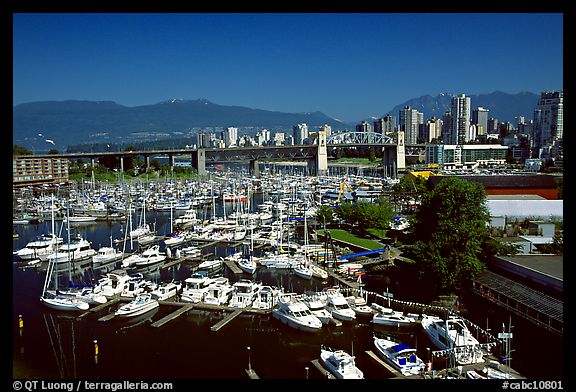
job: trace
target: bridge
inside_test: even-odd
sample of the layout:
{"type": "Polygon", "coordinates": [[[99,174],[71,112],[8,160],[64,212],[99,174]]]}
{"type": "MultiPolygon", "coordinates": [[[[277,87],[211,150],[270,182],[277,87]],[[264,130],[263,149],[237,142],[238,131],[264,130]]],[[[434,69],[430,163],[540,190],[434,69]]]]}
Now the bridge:
{"type": "Polygon", "coordinates": [[[307,162],[308,172],[317,175],[323,175],[327,173],[328,165],[328,149],[347,147],[371,147],[382,148],[383,153],[383,164],[386,171],[396,178],[399,172],[405,169],[405,159],[407,149],[411,155],[415,153],[421,154],[424,145],[410,146],[404,146],[404,133],[399,131],[395,140],[390,136],[372,132],[343,132],[333,134],[329,137],[321,130],[314,144],[304,145],[278,146],[266,146],[222,148],[211,148],[156,150],[105,152],[73,153],[36,155],[19,157],[19,159],[28,159],[47,158],[90,159],[95,167],[97,158],[114,157],[120,159],[120,171],[124,171],[124,158],[144,157],[145,166],[149,168],[151,156],[164,156],[168,157],[170,165],[174,166],[175,158],[179,156],[189,157],[193,166],[197,171],[199,175],[206,175],[206,164],[212,164],[238,162],[249,162],[250,172],[254,175],[258,175],[258,162],[288,161],[302,161],[307,162]]]}

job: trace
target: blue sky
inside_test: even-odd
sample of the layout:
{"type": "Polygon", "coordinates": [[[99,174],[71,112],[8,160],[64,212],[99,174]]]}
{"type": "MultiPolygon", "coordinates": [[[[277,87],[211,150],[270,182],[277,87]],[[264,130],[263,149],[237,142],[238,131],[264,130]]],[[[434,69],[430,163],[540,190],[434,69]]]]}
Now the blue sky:
{"type": "Polygon", "coordinates": [[[443,92],[471,94],[489,93],[496,90],[512,93],[527,91],[535,93],[563,89],[563,15],[558,13],[399,13],[301,13],[133,14],[79,14],[69,13],[33,14],[14,14],[13,57],[13,104],[46,100],[110,100],[126,106],[147,105],[174,98],[193,99],[205,98],[215,103],[286,112],[320,111],[344,121],[355,122],[371,116],[382,116],[395,106],[409,99],[428,94],[434,96],[443,92]]]}

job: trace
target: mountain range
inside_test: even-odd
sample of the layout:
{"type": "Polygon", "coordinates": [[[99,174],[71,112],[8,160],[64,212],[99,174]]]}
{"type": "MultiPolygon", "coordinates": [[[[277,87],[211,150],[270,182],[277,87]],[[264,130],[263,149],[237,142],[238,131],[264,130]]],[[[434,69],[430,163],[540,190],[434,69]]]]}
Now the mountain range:
{"type": "MultiPolygon", "coordinates": [[[[308,113],[289,113],[215,104],[205,99],[189,100],[173,99],[155,104],[131,107],[124,106],[112,101],[82,101],[76,100],[31,102],[13,106],[13,143],[33,150],[47,150],[52,147],[62,151],[68,146],[78,144],[115,143],[122,144],[163,139],[188,137],[193,138],[198,131],[216,131],[224,127],[238,127],[240,134],[254,134],[258,130],[266,128],[272,131],[290,131],[295,124],[306,123],[311,131],[324,124],[330,125],[334,131],[349,129],[353,130],[356,124],[348,124],[317,111],[308,113]]],[[[540,95],[526,92],[512,94],[494,92],[489,94],[471,95],[472,109],[481,106],[489,110],[489,116],[502,121],[514,122],[515,117],[522,116],[529,120],[540,95]]],[[[407,105],[424,113],[424,120],[433,116],[441,118],[443,113],[450,109],[451,94],[440,94],[435,97],[428,95],[409,100],[396,106],[384,114],[390,113],[398,119],[400,110],[407,105]]]]}

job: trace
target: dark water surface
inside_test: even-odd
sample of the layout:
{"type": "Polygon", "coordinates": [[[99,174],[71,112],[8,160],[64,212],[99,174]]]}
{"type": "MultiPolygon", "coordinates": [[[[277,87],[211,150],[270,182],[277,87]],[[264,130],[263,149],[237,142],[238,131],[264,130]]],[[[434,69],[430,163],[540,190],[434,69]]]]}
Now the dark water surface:
{"type": "MultiPolygon", "coordinates": [[[[224,317],[219,311],[192,310],[159,328],[149,326],[175,309],[165,305],[149,314],[128,321],[115,319],[100,323],[97,319],[119,306],[79,319],[45,308],[39,301],[46,272],[32,268],[22,269],[16,261],[12,266],[13,280],[13,374],[15,378],[144,379],[245,379],[248,362],[262,379],[288,379],[323,378],[322,374],[311,365],[311,361],[319,358],[320,346],[325,345],[355,353],[357,364],[367,379],[386,379],[393,376],[364,352],[373,349],[373,326],[367,321],[358,321],[340,326],[324,326],[320,332],[311,334],[293,330],[268,315],[242,314],[216,333],[209,329],[224,317]],[[98,341],[99,354],[96,362],[94,354],[94,340],[98,341]],[[18,329],[18,315],[23,316],[24,328],[18,329]]],[[[512,315],[514,330],[512,367],[528,377],[536,379],[560,379],[564,372],[563,339],[538,328],[512,315]]],[[[317,280],[305,281],[294,276],[288,271],[275,271],[260,267],[254,279],[275,286],[283,286],[287,291],[302,292],[309,290],[320,290],[335,283],[330,279],[324,282],[317,280]]],[[[509,322],[509,314],[471,294],[465,304],[470,311],[469,319],[478,325],[499,331],[501,324],[509,322]]],[[[95,249],[110,243],[110,237],[123,238],[124,224],[103,222],[79,227],[83,236],[92,242],[95,249]]],[[[389,284],[396,298],[402,299],[403,290],[414,294],[411,277],[398,274],[382,278],[366,276],[366,290],[382,293],[389,284]]],[[[426,359],[429,341],[419,328],[398,330],[394,328],[385,332],[417,347],[421,358],[426,359]]],[[[13,242],[13,249],[19,249],[37,235],[50,230],[49,223],[38,225],[20,225],[15,228],[21,237],[13,242]]],[[[189,266],[183,265],[144,274],[154,281],[175,279],[182,280],[190,276],[189,266]]],[[[155,222],[158,235],[165,234],[170,212],[152,213],[146,215],[150,222],[155,222]]],[[[114,266],[101,270],[84,269],[76,272],[75,279],[89,279],[111,270],[114,266]]],[[[223,256],[234,249],[219,247],[203,251],[223,256]]],[[[225,268],[223,273],[233,282],[246,275],[236,276],[225,268]]]]}

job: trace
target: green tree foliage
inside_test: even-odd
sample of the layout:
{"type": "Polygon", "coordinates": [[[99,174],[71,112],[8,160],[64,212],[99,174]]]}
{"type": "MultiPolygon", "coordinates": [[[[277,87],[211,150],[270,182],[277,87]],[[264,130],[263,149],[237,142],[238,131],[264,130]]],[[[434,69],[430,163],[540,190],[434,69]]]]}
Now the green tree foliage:
{"type": "Polygon", "coordinates": [[[421,274],[440,291],[452,291],[460,289],[469,280],[485,269],[485,264],[481,259],[487,255],[483,253],[489,237],[489,232],[486,223],[489,219],[489,213],[486,201],[486,193],[481,185],[454,177],[448,177],[439,182],[435,189],[423,195],[421,205],[415,216],[414,229],[414,235],[418,240],[414,246],[414,252],[420,267],[421,274]]]}
{"type": "Polygon", "coordinates": [[[360,202],[353,204],[345,203],[338,206],[335,211],[336,216],[350,225],[354,227],[355,231],[364,232],[371,228],[374,228],[382,232],[389,227],[390,222],[394,214],[392,206],[385,199],[381,199],[378,203],[360,202]]]}
{"type": "Polygon", "coordinates": [[[417,176],[415,177],[410,175],[406,175],[401,178],[399,182],[393,186],[393,190],[397,192],[416,192],[422,194],[427,191],[426,183],[426,179],[417,176]]]}
{"type": "Polygon", "coordinates": [[[18,155],[33,155],[33,152],[29,150],[24,147],[13,144],[13,155],[17,156],[18,155]]]}
{"type": "Polygon", "coordinates": [[[331,207],[327,205],[322,205],[317,209],[316,214],[316,219],[320,224],[325,225],[323,224],[329,225],[333,223],[334,219],[334,209],[331,207]]]}

